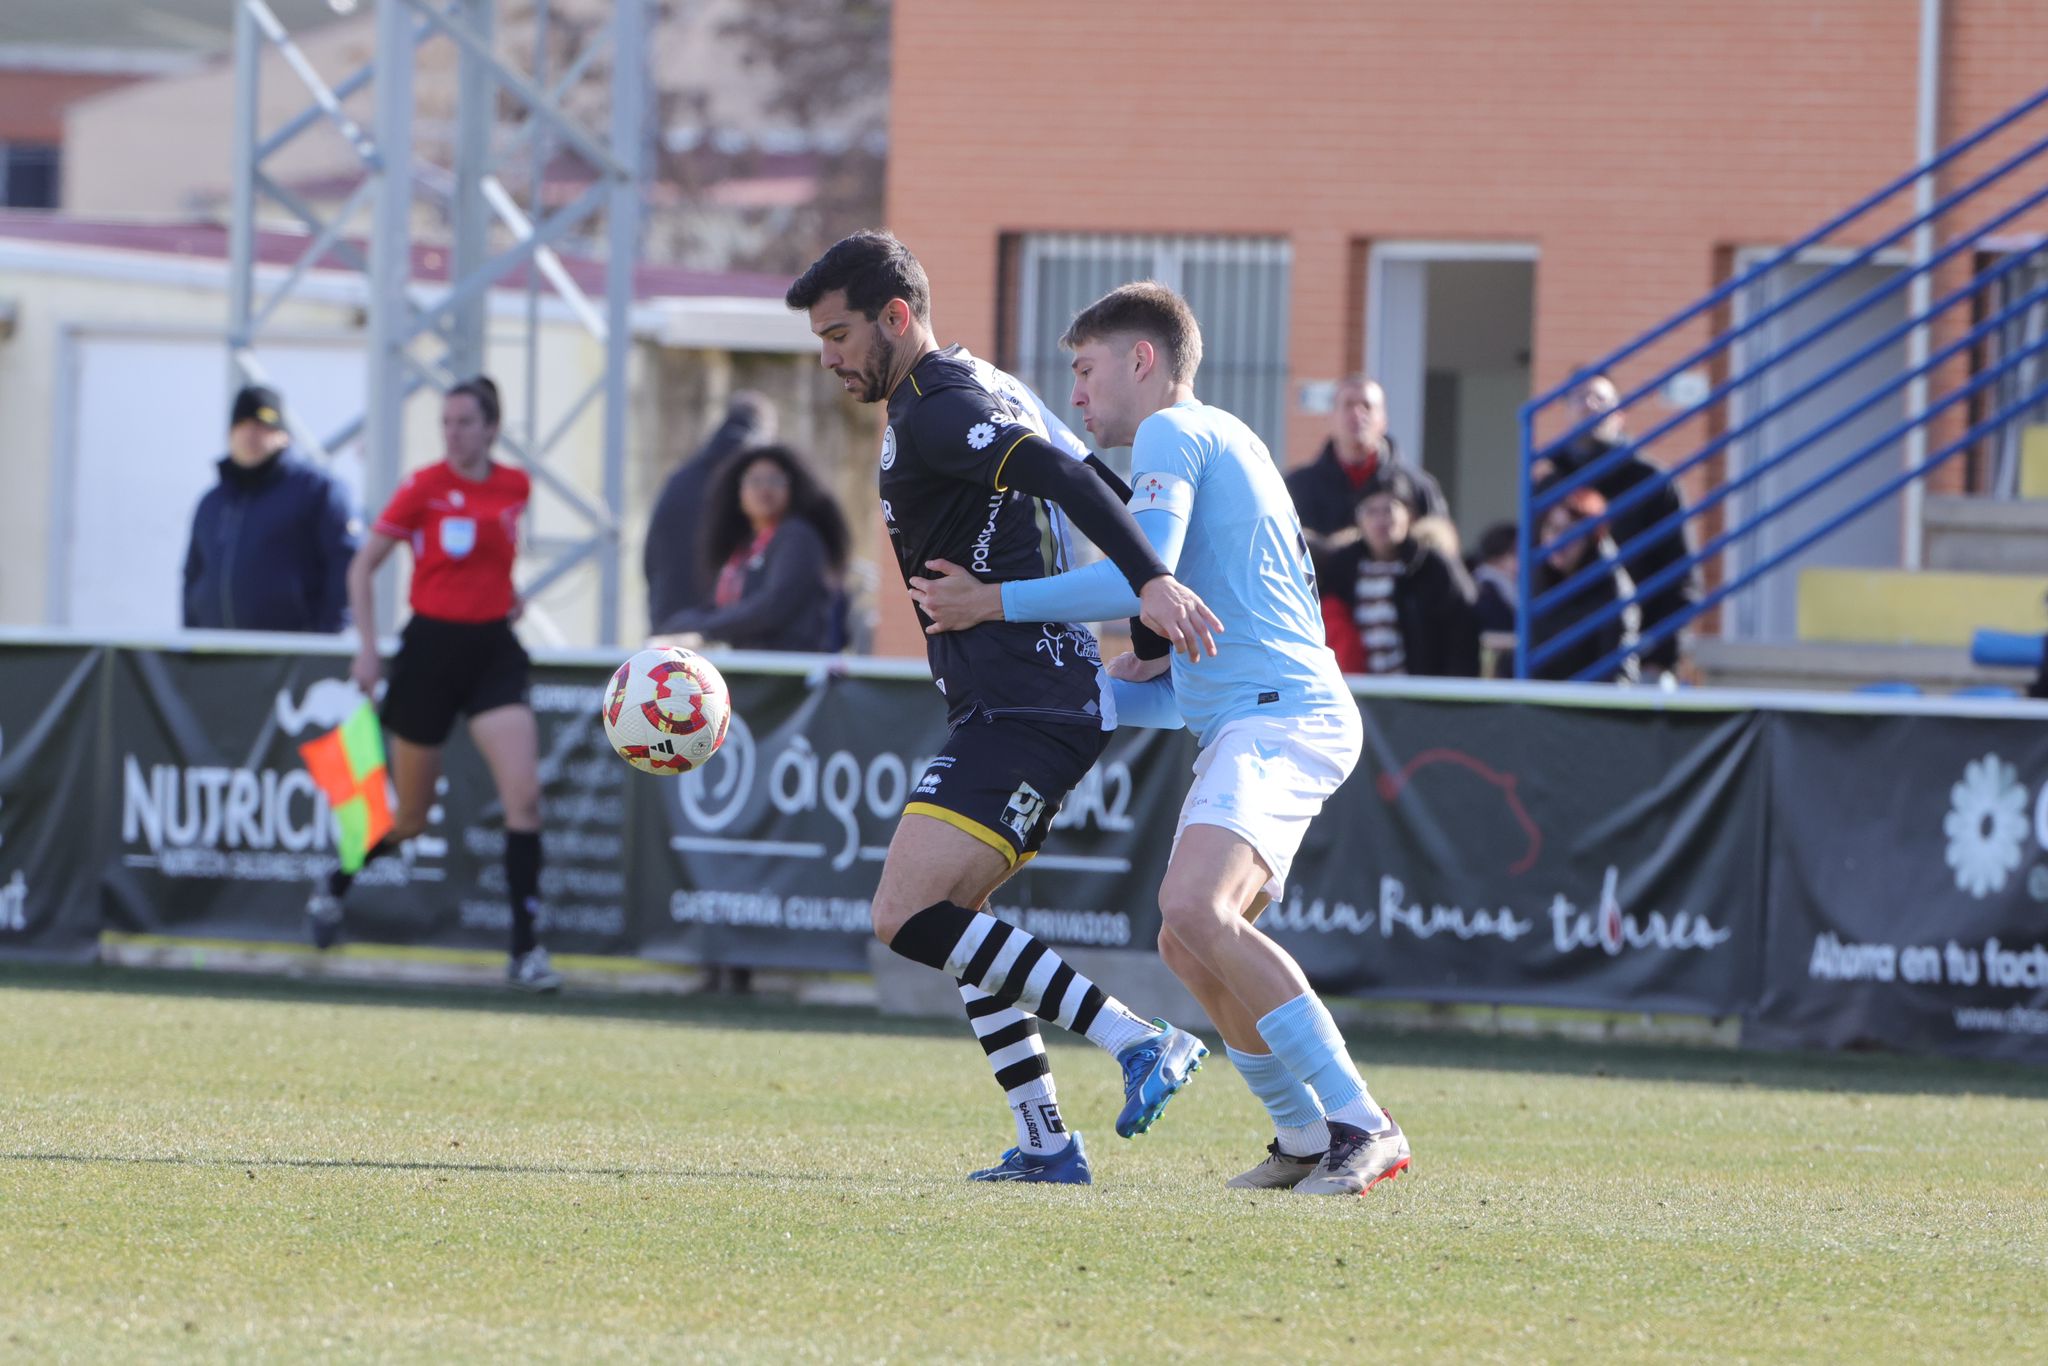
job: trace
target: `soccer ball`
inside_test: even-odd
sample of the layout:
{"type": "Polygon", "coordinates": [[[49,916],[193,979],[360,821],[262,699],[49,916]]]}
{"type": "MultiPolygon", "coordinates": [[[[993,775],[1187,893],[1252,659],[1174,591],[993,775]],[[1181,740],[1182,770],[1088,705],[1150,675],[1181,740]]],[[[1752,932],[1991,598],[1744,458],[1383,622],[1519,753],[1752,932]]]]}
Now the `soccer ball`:
{"type": "Polygon", "coordinates": [[[602,714],[607,736],[617,753],[636,769],[657,774],[678,774],[695,769],[711,758],[724,741],[731,717],[730,695],[724,679],[709,661],[689,649],[665,647],[640,650],[615,671],[605,692],[602,714]]]}

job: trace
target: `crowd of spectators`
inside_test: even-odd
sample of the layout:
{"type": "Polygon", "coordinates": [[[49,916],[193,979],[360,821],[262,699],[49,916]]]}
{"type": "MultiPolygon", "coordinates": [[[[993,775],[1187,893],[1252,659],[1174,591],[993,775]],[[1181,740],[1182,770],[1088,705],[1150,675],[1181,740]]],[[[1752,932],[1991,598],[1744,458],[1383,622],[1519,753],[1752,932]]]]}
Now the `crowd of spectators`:
{"type": "MultiPolygon", "coordinates": [[[[1311,460],[1287,476],[1318,582],[1327,641],[1348,673],[1443,677],[1508,676],[1520,616],[1517,529],[1511,522],[1486,526],[1467,556],[1439,481],[1395,447],[1382,386],[1358,374],[1337,385],[1329,436],[1311,460]]],[[[777,412],[760,393],[740,391],[703,444],[668,474],[649,514],[643,559],[651,638],[677,644],[831,653],[850,646],[849,535],[845,514],[798,450],[777,442],[777,412]]],[[[1594,372],[1575,386],[1567,411],[1568,437],[1542,452],[1532,468],[1537,490],[1556,498],[1541,515],[1529,587],[1540,607],[1529,623],[1532,643],[1566,639],[1538,658],[1532,677],[1572,679],[1599,666],[1597,678],[1619,681],[1669,678],[1679,666],[1678,634],[1654,629],[1694,600],[1683,504],[1675,484],[1629,445],[1614,383],[1594,372]],[[1596,628],[1573,630],[1591,614],[1609,612],[1596,628]]],[[[337,632],[347,624],[345,572],[361,535],[347,492],[329,473],[294,452],[279,394],[255,385],[235,396],[217,482],[196,509],[184,577],[184,621],[196,627],[337,632]]]]}
{"type": "MultiPolygon", "coordinates": [[[[1437,481],[1398,452],[1389,433],[1384,391],[1371,378],[1355,374],[1338,385],[1329,438],[1311,461],[1287,476],[1318,580],[1327,641],[1348,673],[1442,677],[1509,676],[1514,673],[1513,644],[1521,612],[1516,525],[1486,526],[1470,556],[1462,554],[1454,516],[1437,481]]],[[[1555,493],[1559,500],[1542,514],[1530,587],[1537,601],[1564,585],[1564,595],[1543,605],[1529,622],[1532,645],[1552,641],[1590,616],[1621,602],[1622,609],[1544,654],[1530,671],[1535,678],[1630,682],[1674,677],[1680,653],[1676,631],[1638,647],[1645,634],[1694,600],[1683,504],[1675,484],[1627,444],[1616,388],[1607,375],[1587,375],[1572,392],[1568,425],[1588,428],[1543,452],[1532,469],[1538,494],[1555,493]]]]}

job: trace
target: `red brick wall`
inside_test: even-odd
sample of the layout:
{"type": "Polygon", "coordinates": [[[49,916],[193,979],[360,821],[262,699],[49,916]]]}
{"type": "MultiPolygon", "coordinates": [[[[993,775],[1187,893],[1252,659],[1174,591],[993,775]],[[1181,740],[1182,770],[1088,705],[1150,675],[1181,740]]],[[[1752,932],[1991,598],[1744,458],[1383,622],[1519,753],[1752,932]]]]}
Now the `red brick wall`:
{"type": "MultiPolygon", "coordinates": [[[[1638,0],[1271,0],[1257,5],[1190,0],[1164,7],[1044,0],[1023,6],[896,0],[888,219],[930,269],[940,337],[994,355],[1000,234],[1036,230],[1282,234],[1295,246],[1290,358],[1295,379],[1334,377],[1356,361],[1363,321],[1357,257],[1372,239],[1472,239],[1537,243],[1534,379],[1546,387],[1712,288],[1730,246],[1779,244],[1800,235],[1913,164],[1919,11],[1905,0],[1718,0],[1710,5],[1643,4],[1638,0]]],[[[2035,0],[1946,0],[1944,140],[1981,122],[2048,81],[2048,31],[2035,0]]],[[[886,590],[882,649],[918,650],[909,612],[886,590]]],[[[1289,421],[1289,458],[1302,459],[1322,437],[1317,418],[1289,421]]]]}
{"type": "Polygon", "coordinates": [[[125,75],[81,74],[40,71],[0,71],[0,141],[42,143],[62,142],[64,107],[72,102],[130,82],[133,78],[125,75]]]}

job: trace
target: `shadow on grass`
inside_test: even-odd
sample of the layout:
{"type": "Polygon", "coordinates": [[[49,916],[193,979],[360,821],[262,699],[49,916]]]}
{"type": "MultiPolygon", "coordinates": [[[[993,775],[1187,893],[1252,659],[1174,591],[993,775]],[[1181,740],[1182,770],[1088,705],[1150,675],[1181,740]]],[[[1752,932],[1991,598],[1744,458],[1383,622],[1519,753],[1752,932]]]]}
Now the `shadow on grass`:
{"type": "Polygon", "coordinates": [[[839,1180],[839,1172],[772,1172],[628,1166],[590,1166],[439,1161],[406,1161],[359,1159],[198,1157],[177,1155],[135,1155],[56,1152],[0,1152],[0,1162],[94,1165],[140,1165],[251,1170],[261,1168],[479,1174],[483,1175],[628,1177],[697,1180],[820,1181],[839,1180]]]}
{"type": "MultiPolygon", "coordinates": [[[[1495,1071],[1784,1090],[1882,1094],[1991,1095],[2048,1100],[2048,1069],[1978,1061],[1871,1053],[1761,1053],[1700,1046],[1351,1026],[1346,1039],[1369,1078],[1385,1067],[1495,1071]]],[[[554,997],[517,996],[500,987],[458,987],[277,977],[200,970],[0,963],[0,991],[17,988],[142,996],[409,1009],[457,1010],[581,1019],[614,1019],[723,1029],[964,1039],[963,1020],[885,1016],[864,1008],[799,1003],[787,996],[576,994],[554,997]]],[[[1056,1028],[1047,1029],[1048,1043],[1080,1042],[1056,1028]]]]}
{"type": "Polygon", "coordinates": [[[391,1009],[454,1010],[583,1019],[615,1019],[736,1029],[922,1037],[960,1034],[965,1021],[883,1016],[865,1008],[799,1003],[786,994],[759,992],[745,995],[579,992],[540,996],[521,994],[499,985],[449,985],[104,965],[0,963],[0,991],[15,988],[154,997],[351,1006],[391,1009]]]}

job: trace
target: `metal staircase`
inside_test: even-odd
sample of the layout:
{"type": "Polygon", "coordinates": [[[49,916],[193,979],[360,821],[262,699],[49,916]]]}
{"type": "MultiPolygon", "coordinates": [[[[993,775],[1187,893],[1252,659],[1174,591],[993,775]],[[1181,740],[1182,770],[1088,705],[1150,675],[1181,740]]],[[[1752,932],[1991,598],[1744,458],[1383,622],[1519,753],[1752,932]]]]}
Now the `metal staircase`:
{"type": "Polygon", "coordinates": [[[2048,197],[2048,89],[2044,89],[1793,243],[1750,260],[1738,255],[1723,286],[1523,407],[1520,473],[1521,591],[1516,656],[1518,677],[1555,675],[1555,660],[1621,621],[1640,620],[1640,629],[1570,675],[1582,679],[1613,678],[1629,660],[1713,613],[1723,635],[1764,650],[1814,641],[1949,649],[1979,626],[2048,630],[2040,592],[2048,583],[2048,249],[2040,230],[2048,197]],[[1618,411],[1628,435],[1569,473],[1540,477],[1556,451],[1593,433],[1605,419],[1573,403],[1586,376],[1619,371],[1646,377],[1620,390],[1618,411]],[[1541,588],[1538,564],[1599,536],[1682,479],[1699,496],[1541,588]],[[1543,539],[1544,519],[1582,488],[1607,485],[1605,518],[1582,520],[1543,539]],[[1674,562],[1650,572],[1614,574],[1680,531],[1690,547],[1674,562]],[[1927,497],[1924,480],[1959,462],[1976,497],[1927,497]],[[1700,585],[1692,600],[1658,620],[1642,608],[1690,581],[1700,585]],[[1641,458],[1655,472],[1624,491],[1615,477],[1641,458]],[[1600,605],[1576,616],[1568,606],[1608,582],[1600,605]],[[1531,621],[1546,617],[1542,639],[1531,639],[1531,621]],[[1922,206],[1895,207],[1919,188],[1922,206]]]}

